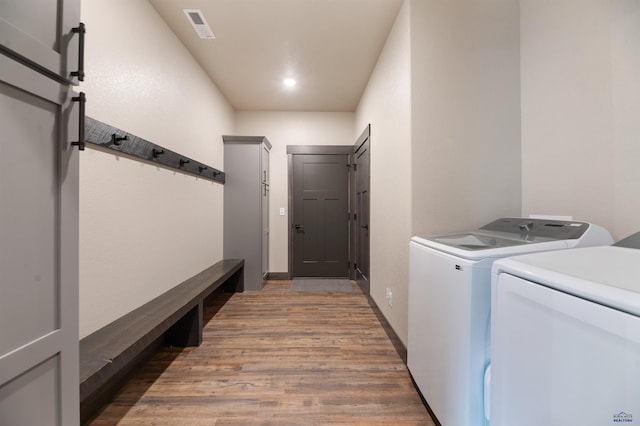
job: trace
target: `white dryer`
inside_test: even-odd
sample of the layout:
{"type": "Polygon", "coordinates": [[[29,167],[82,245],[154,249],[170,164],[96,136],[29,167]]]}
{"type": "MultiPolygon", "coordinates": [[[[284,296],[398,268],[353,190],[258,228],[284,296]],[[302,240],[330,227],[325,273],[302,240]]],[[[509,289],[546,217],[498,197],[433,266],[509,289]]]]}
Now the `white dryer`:
{"type": "Polygon", "coordinates": [[[409,313],[408,322],[408,367],[415,382],[439,423],[448,426],[479,426],[484,424],[483,393],[483,375],[489,361],[489,344],[491,289],[491,268],[495,259],[518,254],[583,246],[612,244],[613,240],[606,230],[598,226],[582,222],[519,218],[500,218],[476,230],[451,234],[426,237],[414,236],[410,243],[409,313]]]}
{"type": "Polygon", "coordinates": [[[618,246],[633,243],[633,239],[613,246],[585,248],[520,256],[496,262],[493,268],[490,426],[509,426],[570,425],[593,426],[626,424],[631,425],[640,422],[640,249],[640,238],[635,238],[636,249],[618,246]]]}

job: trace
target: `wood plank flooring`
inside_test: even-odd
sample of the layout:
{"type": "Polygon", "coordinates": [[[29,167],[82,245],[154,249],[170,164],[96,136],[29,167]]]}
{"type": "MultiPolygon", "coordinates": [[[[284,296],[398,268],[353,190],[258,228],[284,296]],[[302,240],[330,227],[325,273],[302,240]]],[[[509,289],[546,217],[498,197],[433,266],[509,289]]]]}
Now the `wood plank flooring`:
{"type": "Polygon", "coordinates": [[[205,320],[210,319],[204,329],[203,344],[196,348],[165,348],[150,361],[89,424],[93,426],[116,425],[216,425],[434,425],[413,386],[407,371],[364,296],[354,284],[354,293],[321,293],[289,292],[291,281],[269,281],[261,292],[234,293],[222,307],[218,299],[205,312],[205,320]]]}

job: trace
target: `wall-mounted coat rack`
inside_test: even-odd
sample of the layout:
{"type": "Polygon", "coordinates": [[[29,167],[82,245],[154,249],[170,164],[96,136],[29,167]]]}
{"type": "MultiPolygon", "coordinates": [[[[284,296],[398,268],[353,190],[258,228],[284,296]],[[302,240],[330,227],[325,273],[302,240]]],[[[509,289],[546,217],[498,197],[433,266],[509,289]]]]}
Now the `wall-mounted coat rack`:
{"type": "Polygon", "coordinates": [[[85,117],[85,141],[114,151],[155,163],[159,163],[166,167],[202,178],[224,184],[225,180],[225,173],[217,169],[197,161],[114,127],[89,117],[85,117]]]}

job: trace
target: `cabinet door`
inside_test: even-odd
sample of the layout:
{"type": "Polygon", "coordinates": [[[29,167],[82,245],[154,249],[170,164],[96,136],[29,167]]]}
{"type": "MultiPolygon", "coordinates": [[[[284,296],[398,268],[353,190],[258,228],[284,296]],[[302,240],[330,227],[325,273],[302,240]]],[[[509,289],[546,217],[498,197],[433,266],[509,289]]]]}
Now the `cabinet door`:
{"type": "Polygon", "coordinates": [[[67,87],[0,54],[0,123],[3,153],[0,158],[0,269],[2,276],[0,291],[0,422],[3,426],[24,425],[75,425],[79,423],[78,332],[78,152],[69,142],[77,138],[78,124],[76,107],[71,101],[72,93],[67,87]]]}
{"type": "Polygon", "coordinates": [[[262,275],[263,281],[268,274],[269,252],[269,185],[266,184],[262,184],[263,188],[262,195],[261,211],[262,229],[261,255],[262,275]]]}
{"type": "Polygon", "coordinates": [[[263,188],[262,195],[261,215],[262,239],[261,255],[262,273],[263,280],[267,277],[268,273],[269,253],[269,192],[270,188],[269,175],[269,149],[265,143],[260,144],[261,158],[261,176],[263,188]]]}
{"type": "Polygon", "coordinates": [[[80,0],[0,0],[0,52],[18,59],[46,74],[59,80],[77,83],[77,77],[71,76],[71,72],[78,70],[78,46],[79,34],[73,33],[72,28],[78,27],[80,16],[80,0]]]}

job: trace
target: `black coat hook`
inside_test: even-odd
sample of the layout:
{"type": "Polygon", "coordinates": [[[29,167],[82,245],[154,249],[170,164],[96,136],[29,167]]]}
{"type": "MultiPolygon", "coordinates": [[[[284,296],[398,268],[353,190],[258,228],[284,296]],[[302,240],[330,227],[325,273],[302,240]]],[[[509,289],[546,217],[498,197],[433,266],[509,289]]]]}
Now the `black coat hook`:
{"type": "Polygon", "coordinates": [[[209,168],[206,166],[199,166],[198,168],[200,173],[201,173],[205,170],[209,168]]]}
{"type": "Polygon", "coordinates": [[[164,149],[156,150],[155,147],[152,151],[152,154],[154,158],[158,158],[159,155],[164,154],[164,149]]]}
{"type": "Polygon", "coordinates": [[[180,164],[180,167],[183,167],[185,164],[190,163],[190,160],[179,159],[181,160],[179,160],[180,164]]]}
{"type": "Polygon", "coordinates": [[[219,171],[213,171],[213,176],[214,178],[221,174],[221,172],[219,171]]]}
{"type": "Polygon", "coordinates": [[[126,135],[122,137],[117,136],[114,132],[111,137],[111,143],[118,146],[121,145],[122,141],[128,140],[128,136],[126,135]]]}

